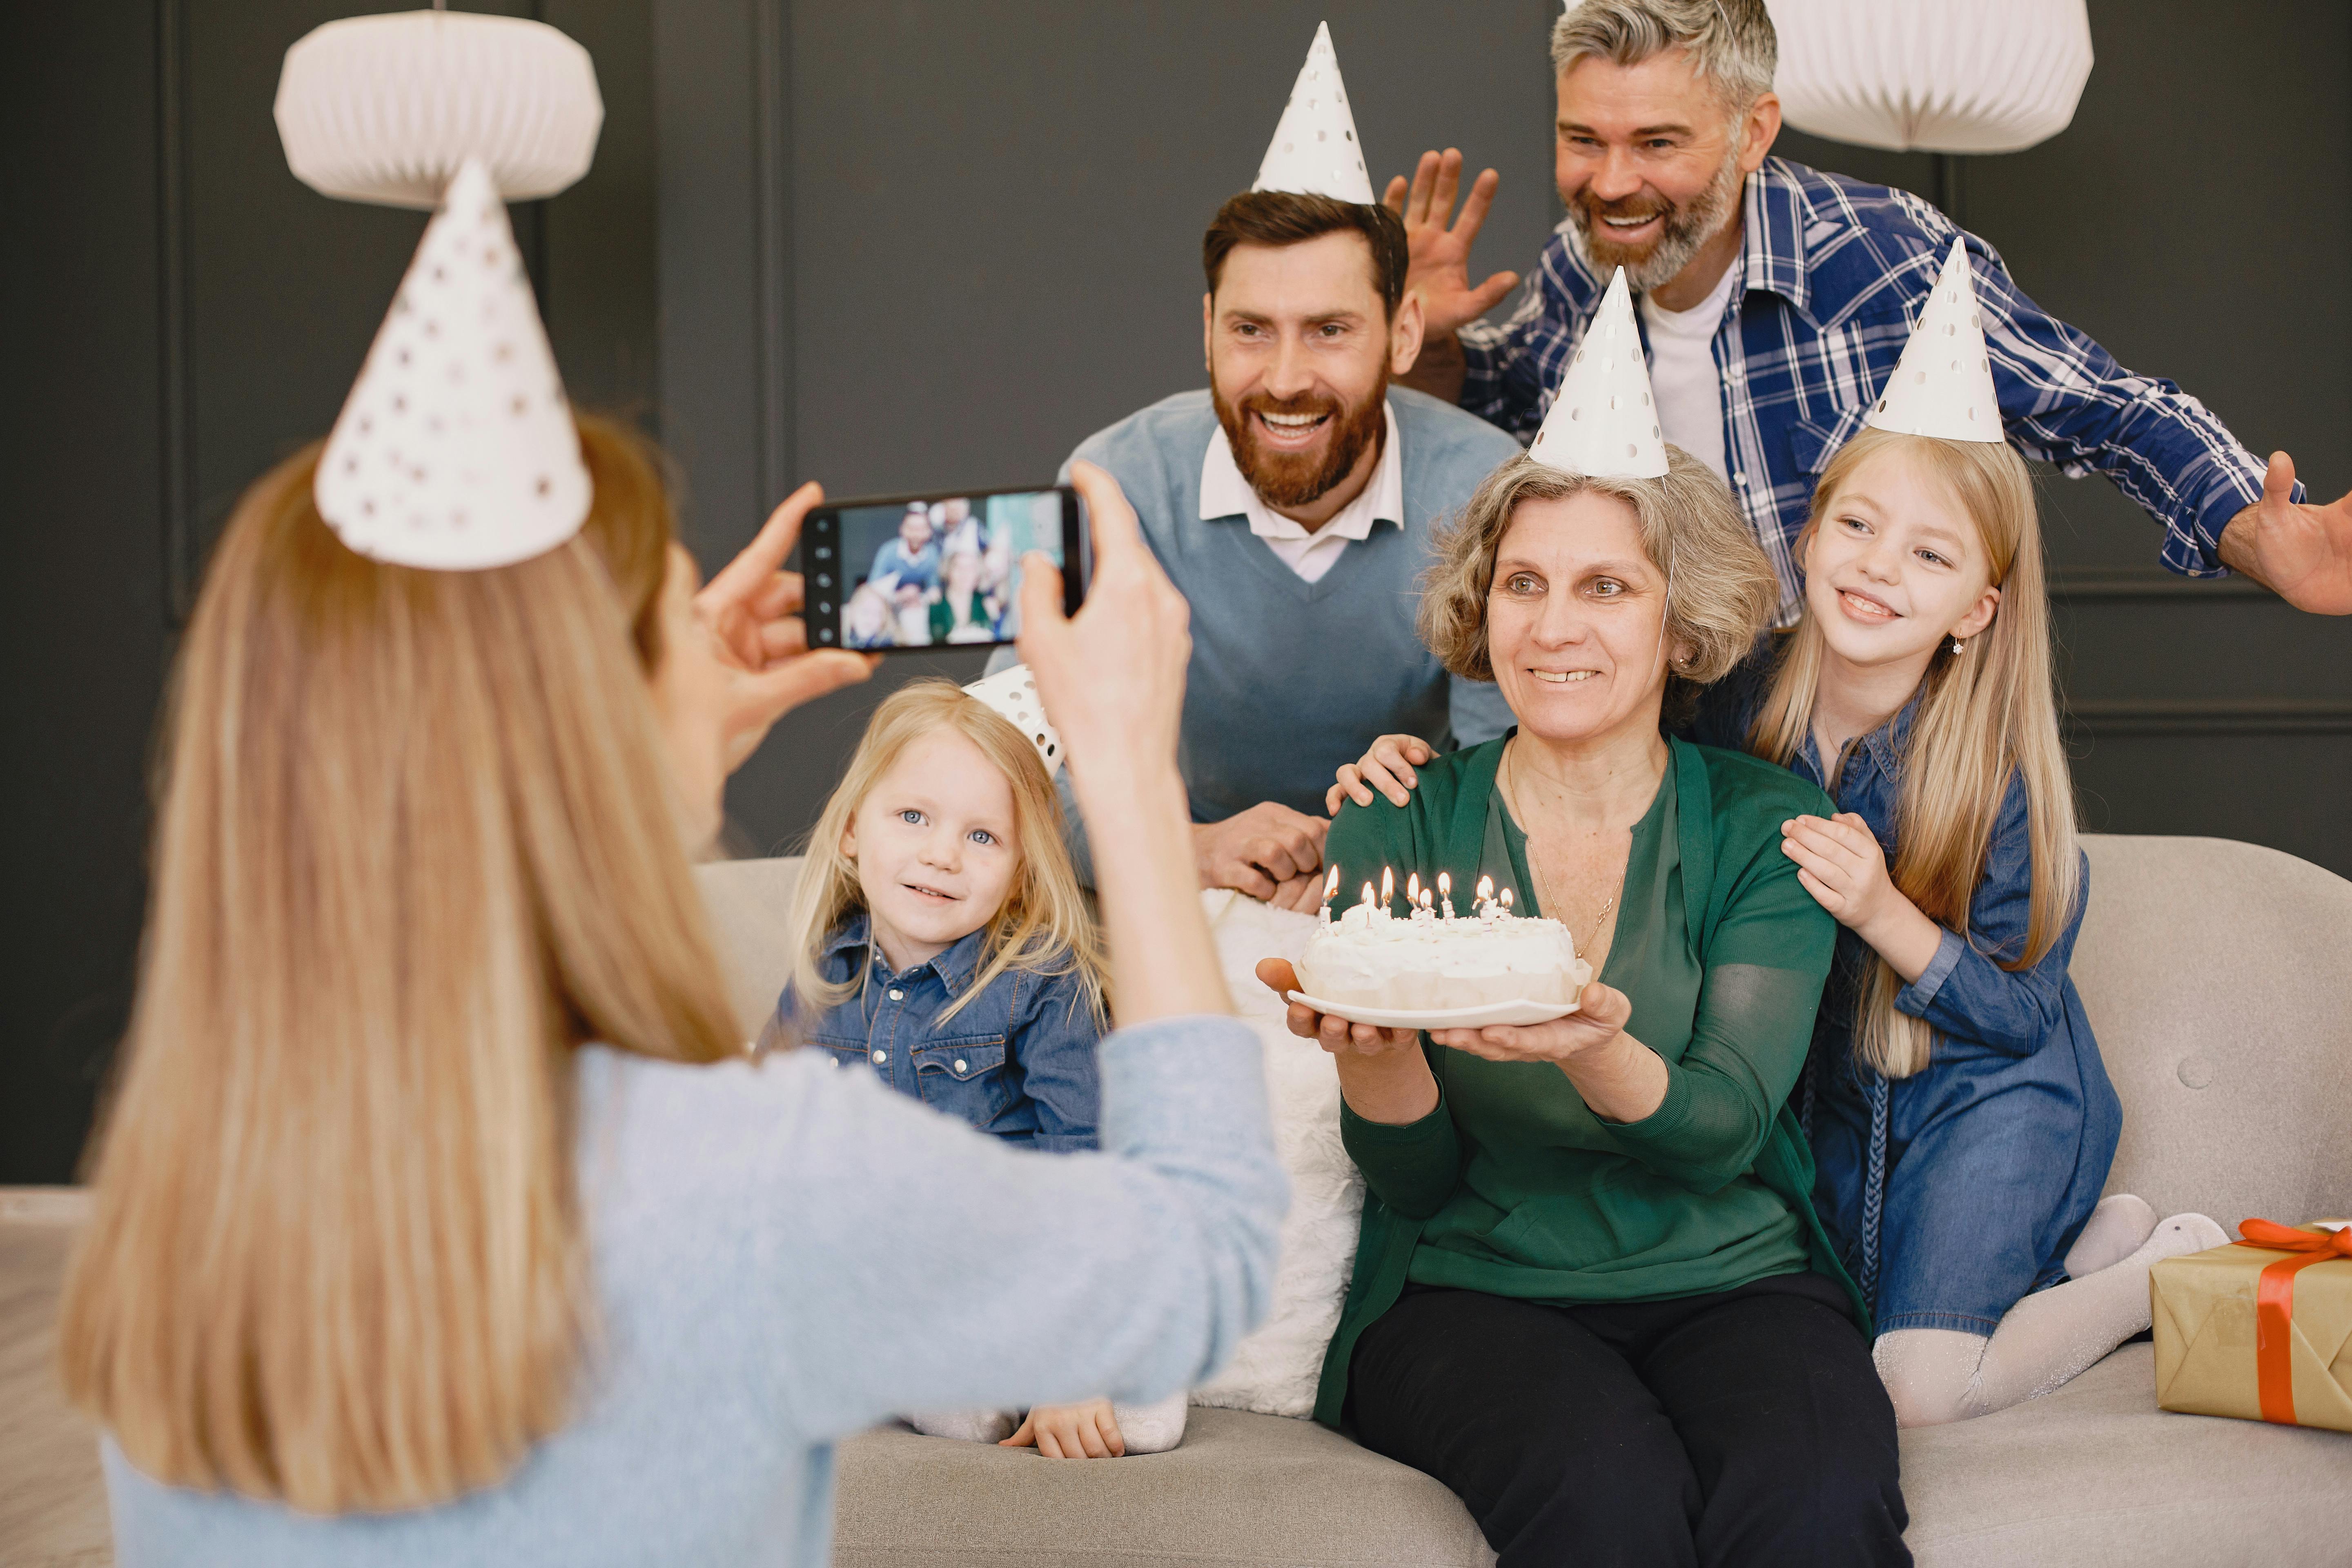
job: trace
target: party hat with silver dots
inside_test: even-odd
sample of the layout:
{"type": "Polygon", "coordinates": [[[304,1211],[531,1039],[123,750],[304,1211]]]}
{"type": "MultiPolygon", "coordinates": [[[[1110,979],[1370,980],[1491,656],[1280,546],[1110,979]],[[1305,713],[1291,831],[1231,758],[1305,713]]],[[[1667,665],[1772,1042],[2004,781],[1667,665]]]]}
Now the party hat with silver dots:
{"type": "Polygon", "coordinates": [[[1965,242],[1958,237],[1894,372],[1864,421],[1871,426],[1894,432],[1957,441],[2000,442],[2005,439],[1965,242]]]}
{"type": "Polygon", "coordinates": [[[575,535],[590,510],[591,489],[572,413],[507,215],[483,162],[469,158],[451,180],[327,443],[313,484],[319,511],[346,545],[360,554],[404,565],[438,570],[480,570],[541,555],[575,535]]]}
{"type": "Polygon", "coordinates": [[[1327,23],[1320,23],[1252,189],[1325,196],[1368,205],[1375,200],[1327,23]]]}
{"type": "Polygon", "coordinates": [[[1025,664],[1015,665],[965,687],[965,691],[1001,713],[1035,746],[1051,777],[1062,763],[1062,739],[1047,718],[1032,673],[1025,664]]]}
{"type": "Polygon", "coordinates": [[[1655,478],[1668,472],[1668,461],[1642,343],[1622,267],[1617,268],[1603,300],[1577,348],[1528,455],[1559,470],[1594,477],[1655,478]]]}

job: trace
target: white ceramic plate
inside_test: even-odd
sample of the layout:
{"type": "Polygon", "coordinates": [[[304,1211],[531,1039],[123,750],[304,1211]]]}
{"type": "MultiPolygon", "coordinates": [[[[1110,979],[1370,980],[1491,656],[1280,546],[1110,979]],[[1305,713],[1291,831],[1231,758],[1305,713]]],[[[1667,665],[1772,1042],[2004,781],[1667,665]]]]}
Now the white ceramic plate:
{"type": "Polygon", "coordinates": [[[1349,1021],[1380,1027],[1429,1030],[1529,1025],[1550,1021],[1575,1012],[1579,1004],[1513,1001],[1474,1007],[1418,1012],[1365,1007],[1353,1005],[1330,1003],[1294,991],[1287,994],[1287,1000],[1349,1021]]]}

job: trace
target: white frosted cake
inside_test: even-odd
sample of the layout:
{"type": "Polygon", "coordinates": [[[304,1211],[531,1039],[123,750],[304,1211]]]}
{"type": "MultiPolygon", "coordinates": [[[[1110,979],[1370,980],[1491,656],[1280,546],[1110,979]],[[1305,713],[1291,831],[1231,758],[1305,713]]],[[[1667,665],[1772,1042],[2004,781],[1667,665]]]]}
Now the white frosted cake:
{"type": "Polygon", "coordinates": [[[1560,921],[1501,915],[1465,918],[1440,917],[1426,913],[1402,919],[1367,902],[1347,910],[1338,921],[1318,926],[1297,966],[1304,994],[1335,1005],[1419,1014],[1476,1007],[1517,1001],[1563,1005],[1574,1002],[1591,975],[1590,966],[1575,955],[1569,931],[1560,921]]]}

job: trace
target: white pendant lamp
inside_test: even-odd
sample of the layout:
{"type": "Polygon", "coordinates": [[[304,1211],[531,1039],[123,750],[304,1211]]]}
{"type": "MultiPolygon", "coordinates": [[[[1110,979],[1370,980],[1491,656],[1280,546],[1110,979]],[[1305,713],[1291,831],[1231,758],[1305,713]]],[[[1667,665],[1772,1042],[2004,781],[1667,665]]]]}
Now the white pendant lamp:
{"type": "Polygon", "coordinates": [[[499,196],[509,202],[553,195],[581,177],[591,166],[604,112],[590,56],[580,45],[553,27],[528,19],[437,9],[351,17],[324,24],[293,44],[286,57],[273,113],[295,176],[327,195],[383,205],[432,209],[467,157],[482,161],[499,196]]]}
{"type": "Polygon", "coordinates": [[[1780,44],[1775,86],[1787,124],[1811,134],[1869,147],[1954,153],[2020,152],[2056,134],[2070,123],[2094,61],[2085,0],[1766,0],[1780,44]]]}

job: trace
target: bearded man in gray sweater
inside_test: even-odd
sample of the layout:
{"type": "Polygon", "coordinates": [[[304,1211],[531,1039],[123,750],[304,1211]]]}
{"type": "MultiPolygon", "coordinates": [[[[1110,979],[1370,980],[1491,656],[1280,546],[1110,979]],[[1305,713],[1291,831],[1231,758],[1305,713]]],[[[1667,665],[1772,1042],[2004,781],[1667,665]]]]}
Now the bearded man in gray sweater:
{"type": "Polygon", "coordinates": [[[1201,882],[1309,910],[1320,897],[1325,792],[1336,769],[1381,732],[1450,733],[1465,744],[1494,738],[1511,722],[1491,685],[1458,681],[1418,640],[1413,624],[1433,529],[1463,506],[1485,475],[1520,449],[1513,437],[1464,411],[1393,384],[1412,366],[1422,344],[1421,304],[1403,290],[1408,258],[1403,225],[1383,206],[1263,189],[1234,197],[1220,209],[1205,236],[1204,348],[1211,386],[1162,399],[1086,439],[1072,455],[1109,470],[1137,510],[1147,542],[1190,604],[1192,646],[1182,720],[1181,765],[1190,796],[1201,882]]]}

